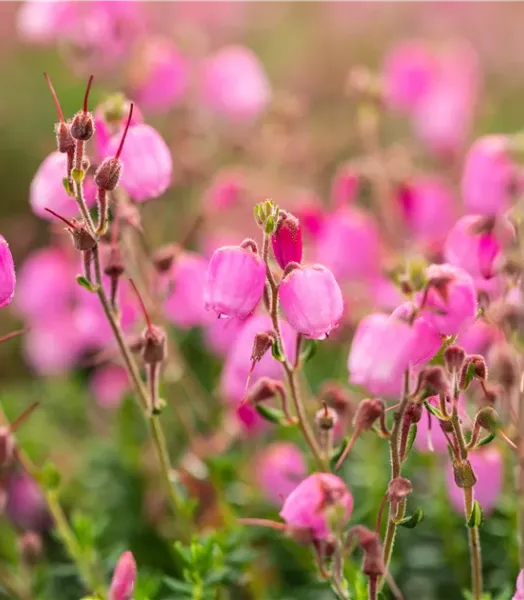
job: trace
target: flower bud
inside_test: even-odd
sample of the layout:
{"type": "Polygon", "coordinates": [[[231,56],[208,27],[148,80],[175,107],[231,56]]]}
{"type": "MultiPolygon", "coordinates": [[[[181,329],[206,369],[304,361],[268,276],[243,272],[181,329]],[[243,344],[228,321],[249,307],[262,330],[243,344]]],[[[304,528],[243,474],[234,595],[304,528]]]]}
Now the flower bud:
{"type": "Polygon", "coordinates": [[[62,121],[55,125],[55,130],[57,142],[57,148],[60,153],[66,153],[70,152],[74,149],[75,143],[70,130],[70,125],[69,125],[62,121]]]}
{"type": "Polygon", "coordinates": [[[401,477],[396,477],[390,481],[388,486],[387,495],[390,502],[396,504],[402,501],[406,498],[412,493],[413,489],[411,482],[407,478],[401,477]]]}
{"type": "Polygon", "coordinates": [[[42,556],[43,546],[41,536],[37,533],[32,531],[28,531],[19,536],[18,543],[19,551],[22,559],[25,564],[30,566],[36,564],[42,556]]]}
{"type": "Polygon", "coordinates": [[[233,317],[244,319],[252,313],[262,298],[266,279],[266,267],[261,257],[250,249],[239,246],[226,246],[214,251],[208,266],[204,296],[206,308],[214,310],[220,318],[233,317]]]}
{"type": "Polygon", "coordinates": [[[416,391],[417,393],[421,392],[428,395],[450,394],[450,382],[443,368],[439,366],[429,366],[422,369],[419,374],[416,391]]]}
{"type": "Polygon", "coordinates": [[[253,343],[251,358],[252,363],[260,361],[263,357],[267,351],[271,349],[276,340],[276,334],[272,331],[268,331],[264,332],[256,333],[253,343]]]}
{"type": "Polygon", "coordinates": [[[0,308],[1,308],[9,304],[12,300],[15,292],[16,276],[13,258],[7,242],[4,237],[0,234],[0,308]]]}
{"type": "Polygon", "coordinates": [[[131,552],[127,551],[121,555],[114,571],[109,592],[109,600],[132,600],[137,576],[137,568],[135,560],[131,552]]]}
{"type": "Polygon", "coordinates": [[[143,359],[146,364],[157,364],[163,362],[167,355],[167,338],[164,330],[157,326],[151,325],[146,328],[143,333],[144,346],[142,350],[142,355],[143,359]]]}
{"type": "Polygon", "coordinates": [[[112,244],[109,249],[109,255],[106,264],[104,268],[104,273],[111,278],[117,279],[124,273],[125,269],[122,258],[120,247],[116,244],[112,244]]]}
{"type": "Polygon", "coordinates": [[[385,413],[385,403],[380,399],[364,399],[359,404],[357,408],[353,423],[355,430],[362,431],[366,431],[371,429],[377,419],[378,419],[385,413]]]}
{"type": "Polygon", "coordinates": [[[486,406],[477,413],[475,417],[475,424],[476,424],[490,433],[496,433],[500,428],[500,420],[498,414],[494,408],[490,406],[486,406]]]}
{"type": "Polygon", "coordinates": [[[70,129],[72,137],[77,140],[85,142],[91,138],[95,130],[95,123],[93,115],[88,110],[88,101],[91,85],[94,77],[91,75],[88,82],[84,98],[83,109],[75,114],[71,123],[70,129]]]}
{"type": "Polygon", "coordinates": [[[314,339],[324,339],[338,326],[343,314],[344,304],[341,290],[332,272],[320,265],[306,266],[296,265],[296,268],[289,269],[295,263],[290,263],[279,287],[279,295],[282,309],[287,319],[296,331],[314,339]]]}
{"type": "Polygon", "coordinates": [[[464,362],[459,375],[458,386],[462,391],[467,389],[473,378],[479,379],[484,383],[487,379],[487,367],[484,358],[480,355],[468,355],[464,362]]]}
{"type": "Polygon", "coordinates": [[[416,402],[410,402],[406,410],[406,416],[409,420],[410,423],[415,424],[419,423],[422,417],[423,413],[423,404],[416,402]]]}
{"type": "Polygon", "coordinates": [[[268,377],[261,377],[251,386],[244,397],[244,402],[252,405],[272,399],[276,397],[280,393],[279,390],[282,390],[282,383],[268,377]]]}
{"type": "Polygon", "coordinates": [[[471,488],[476,484],[477,480],[469,459],[461,462],[453,462],[453,468],[454,478],[456,485],[460,488],[471,488]]]}
{"type": "Polygon", "coordinates": [[[494,381],[498,382],[506,393],[509,393],[515,389],[519,381],[519,365],[518,358],[513,348],[503,341],[492,346],[489,353],[488,358],[491,376],[494,381]]]}
{"type": "Polygon", "coordinates": [[[379,539],[378,534],[361,525],[356,525],[350,531],[350,535],[357,538],[360,546],[364,552],[362,568],[362,573],[368,577],[377,577],[383,575],[385,571],[382,546],[379,539]]]}
{"type": "Polygon", "coordinates": [[[122,163],[119,158],[113,157],[106,157],[101,163],[97,169],[94,176],[94,181],[98,188],[108,191],[113,191],[118,185],[122,168],[122,163]]]}
{"type": "Polygon", "coordinates": [[[444,361],[447,371],[451,374],[459,372],[463,364],[466,354],[464,350],[459,346],[455,344],[452,344],[445,349],[444,354],[444,361]]]}
{"type": "Polygon", "coordinates": [[[280,210],[277,226],[275,231],[271,237],[274,256],[282,270],[291,262],[301,263],[302,259],[302,234],[299,220],[291,214],[283,210],[280,210]]]}
{"type": "Polygon", "coordinates": [[[74,247],[79,251],[84,252],[90,251],[97,245],[97,241],[89,231],[83,221],[80,221],[74,218],[68,220],[54,211],[48,208],[44,209],[56,217],[61,220],[67,225],[67,229],[71,235],[74,247]]]}
{"type": "Polygon", "coordinates": [[[320,431],[328,431],[332,430],[335,426],[338,420],[338,416],[336,411],[326,405],[322,408],[318,410],[315,416],[315,423],[317,427],[320,431]]]}

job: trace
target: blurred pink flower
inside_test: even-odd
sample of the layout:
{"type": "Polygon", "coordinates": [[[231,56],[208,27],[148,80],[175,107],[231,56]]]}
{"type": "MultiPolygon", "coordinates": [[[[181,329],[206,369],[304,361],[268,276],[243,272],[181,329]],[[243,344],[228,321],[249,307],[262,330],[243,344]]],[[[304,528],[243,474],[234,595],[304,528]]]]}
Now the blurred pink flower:
{"type": "Polygon", "coordinates": [[[316,473],[304,479],[289,495],[284,503],[280,516],[290,528],[310,531],[314,539],[326,538],[332,531],[331,519],[336,515],[343,520],[342,525],[349,520],[353,506],[353,498],[342,479],[335,475],[328,473],[316,473]],[[342,508],[343,514],[339,515],[342,508]]]}
{"type": "Polygon", "coordinates": [[[271,88],[263,67],[257,56],[248,48],[240,46],[226,46],[205,60],[202,70],[202,91],[204,103],[210,108],[216,112],[232,119],[247,120],[258,117],[268,104],[271,98],[271,88]]]}
{"type": "MultiPolygon", "coordinates": [[[[473,452],[469,453],[468,458],[475,474],[477,478],[477,482],[474,487],[474,496],[481,506],[485,514],[493,512],[502,491],[503,481],[503,473],[504,467],[502,453],[495,447],[488,447],[484,449],[479,449],[473,452]]],[[[448,495],[452,506],[456,512],[463,513],[464,509],[464,505],[463,490],[455,484],[452,465],[449,461],[446,471],[446,480],[448,495]]]]}
{"type": "MultiPolygon", "coordinates": [[[[168,189],[172,182],[173,163],[170,150],[163,138],[154,128],[145,124],[138,124],[129,128],[120,158],[123,165],[120,185],[135,201],[142,202],[153,199],[161,195],[168,189]]],[[[107,148],[107,153],[111,156],[115,154],[120,143],[122,135],[118,134],[111,138],[107,148]]]]}
{"type": "MultiPolygon", "coordinates": [[[[109,155],[109,145],[112,137],[114,136],[120,139],[122,135],[129,116],[130,102],[123,97],[110,97],[109,101],[110,107],[105,104],[98,105],[94,112],[95,123],[96,127],[96,133],[92,139],[97,157],[101,160],[109,155]],[[121,119],[116,118],[116,122],[114,122],[115,116],[110,113],[111,122],[107,120],[106,111],[114,112],[115,108],[113,104],[120,101],[122,103],[118,110],[122,115],[121,119]]],[[[144,120],[142,113],[138,106],[134,102],[132,116],[130,122],[130,126],[142,124],[144,120]]]]}
{"type": "Polygon", "coordinates": [[[498,215],[505,212],[510,208],[514,194],[513,188],[516,179],[515,165],[510,158],[509,142],[508,138],[502,135],[490,135],[476,139],[465,158],[461,187],[464,205],[468,212],[481,215],[498,215]]]}
{"type": "Polygon", "coordinates": [[[15,267],[12,255],[7,242],[4,237],[0,234],[0,308],[8,305],[12,300],[14,296],[16,281],[15,267]]]}
{"type": "Polygon", "coordinates": [[[209,349],[220,356],[225,356],[231,348],[239,333],[245,324],[245,321],[236,318],[222,319],[215,317],[212,321],[206,324],[204,331],[205,342],[209,349]]]}
{"type": "MultiPolygon", "coordinates": [[[[50,154],[40,165],[31,182],[29,199],[32,210],[37,216],[49,220],[56,220],[53,216],[44,210],[48,207],[68,219],[79,215],[78,206],[74,199],[67,194],[62,181],[66,177],[67,155],[56,151],[50,154]]],[[[86,202],[89,208],[94,205],[96,192],[96,188],[91,178],[87,177],[84,183],[84,190],[86,202]]]]}
{"type": "Polygon", "coordinates": [[[133,600],[134,591],[137,575],[137,567],[133,555],[130,551],[126,551],[120,556],[113,575],[109,592],[109,600],[133,600]]]}
{"type": "Polygon", "coordinates": [[[6,498],[5,513],[13,525],[18,529],[25,531],[30,531],[41,532],[51,527],[52,521],[49,513],[47,507],[43,493],[36,481],[24,473],[13,473],[7,477],[5,482],[6,498]]]}
{"type": "Polygon", "coordinates": [[[468,354],[484,354],[487,350],[491,343],[497,337],[497,331],[496,327],[488,323],[484,319],[479,318],[469,327],[460,333],[457,342],[468,354]]]}
{"type": "Polygon", "coordinates": [[[287,319],[296,331],[308,337],[315,339],[325,339],[338,325],[342,317],[344,309],[344,303],[341,289],[332,273],[326,268],[320,265],[309,265],[305,266],[298,266],[286,274],[281,281],[279,287],[279,296],[282,310],[287,319]]]}
{"type": "Polygon", "coordinates": [[[307,474],[307,463],[301,450],[294,444],[286,442],[275,442],[261,450],[256,459],[256,477],[260,488],[265,497],[275,504],[280,505],[285,498],[294,490],[299,482],[304,479],[307,474]]]}
{"type": "Polygon", "coordinates": [[[254,435],[259,434],[269,429],[270,423],[260,416],[255,408],[247,404],[241,404],[234,407],[234,414],[245,435],[249,438],[254,435]]]}
{"type": "Polygon", "coordinates": [[[212,213],[219,212],[232,207],[241,199],[244,188],[244,178],[240,172],[232,170],[225,170],[216,174],[204,195],[204,204],[207,210],[212,213]]]}
{"type": "MultiPolygon", "coordinates": [[[[448,455],[448,446],[447,439],[441,427],[438,419],[426,410],[424,410],[421,420],[417,424],[417,432],[414,444],[419,452],[428,452],[435,451],[436,453],[448,455]]],[[[437,396],[433,396],[427,399],[430,404],[438,408],[439,404],[439,400],[437,396]]],[[[462,412],[465,402],[465,398],[461,395],[459,397],[459,408],[462,412]]]]}
{"type": "Polygon", "coordinates": [[[128,375],[125,369],[121,366],[108,364],[98,367],[91,377],[89,387],[99,406],[108,409],[114,409],[118,407],[128,391],[130,390],[130,384],[128,375]]]}
{"type": "Polygon", "coordinates": [[[358,174],[351,165],[342,165],[337,171],[332,183],[331,194],[332,205],[337,209],[342,208],[353,202],[357,197],[360,179],[358,174]]]}
{"type": "Polygon", "coordinates": [[[524,570],[521,570],[517,578],[516,584],[516,588],[514,596],[513,595],[512,600],[524,600],[524,570]]]}

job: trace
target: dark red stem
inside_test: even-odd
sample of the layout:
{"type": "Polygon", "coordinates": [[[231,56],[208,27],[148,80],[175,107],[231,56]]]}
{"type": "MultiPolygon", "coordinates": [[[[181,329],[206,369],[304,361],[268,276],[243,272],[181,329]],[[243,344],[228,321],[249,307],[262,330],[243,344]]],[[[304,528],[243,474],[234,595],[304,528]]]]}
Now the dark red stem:
{"type": "Polygon", "coordinates": [[[83,110],[84,114],[88,112],[88,100],[91,87],[94,77],[92,74],[89,78],[84,98],[83,106],[83,110]]]}
{"type": "Polygon", "coordinates": [[[51,93],[58,115],[60,122],[64,123],[64,118],[62,110],[58,99],[50,78],[46,72],[44,72],[44,76],[45,78],[51,93]]]}
{"type": "Polygon", "coordinates": [[[75,224],[68,220],[51,209],[47,208],[43,209],[45,210],[57,218],[61,220],[66,224],[72,229],[74,230],[78,227],[75,224]]]}
{"type": "Polygon", "coordinates": [[[123,135],[116,153],[114,158],[118,159],[119,158],[125,141],[130,124],[132,117],[134,106],[133,102],[130,105],[130,109],[123,135]]]}
{"type": "Polygon", "coordinates": [[[133,288],[138,299],[145,318],[147,324],[147,328],[151,331],[153,326],[141,295],[134,281],[130,278],[129,280],[133,288]]]}

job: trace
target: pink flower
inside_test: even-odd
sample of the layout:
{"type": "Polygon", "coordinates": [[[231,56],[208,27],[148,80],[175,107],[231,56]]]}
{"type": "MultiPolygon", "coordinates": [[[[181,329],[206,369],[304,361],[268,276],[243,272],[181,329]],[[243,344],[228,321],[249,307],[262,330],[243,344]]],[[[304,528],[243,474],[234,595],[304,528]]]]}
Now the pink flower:
{"type": "Polygon", "coordinates": [[[243,434],[250,440],[253,436],[269,430],[270,424],[266,420],[262,418],[254,407],[247,404],[241,404],[234,407],[234,416],[241,428],[243,434]]]}
{"type": "Polygon", "coordinates": [[[285,442],[274,442],[262,450],[259,454],[256,461],[256,476],[259,486],[265,497],[278,506],[296,487],[298,483],[304,479],[307,473],[307,465],[303,454],[298,447],[291,443],[285,442]]]}
{"type": "Polygon", "coordinates": [[[4,237],[0,234],[0,308],[6,306],[11,302],[14,296],[16,281],[16,276],[13,258],[7,242],[4,237]]]}
{"type": "MultiPolygon", "coordinates": [[[[481,506],[485,514],[491,513],[495,508],[503,486],[503,472],[504,468],[502,455],[496,447],[488,447],[484,449],[479,449],[473,452],[469,453],[468,458],[475,474],[477,478],[477,482],[474,487],[474,496],[481,506]]],[[[464,508],[463,490],[455,484],[452,465],[448,463],[446,471],[446,481],[448,494],[451,504],[455,511],[463,514],[464,508]]]]}
{"type": "Polygon", "coordinates": [[[298,266],[287,273],[279,284],[279,296],[282,309],[287,319],[296,331],[314,339],[325,339],[338,325],[343,315],[344,305],[341,289],[332,273],[326,268],[320,265],[298,266]]]}
{"type": "MultiPolygon", "coordinates": [[[[412,333],[414,343],[410,356],[410,362],[411,366],[415,366],[426,363],[433,358],[440,348],[442,344],[442,339],[439,333],[427,318],[422,315],[416,317],[410,326],[412,333]]],[[[408,301],[399,306],[392,313],[390,318],[410,323],[413,315],[416,311],[416,307],[414,303],[408,301]]]]}
{"type": "Polygon", "coordinates": [[[202,90],[204,103],[218,113],[230,118],[242,120],[247,120],[257,117],[266,107],[270,101],[271,93],[270,85],[261,63],[254,53],[246,47],[238,46],[226,46],[208,58],[203,65],[202,80],[202,90]]]}
{"type": "Polygon", "coordinates": [[[166,111],[179,102],[187,90],[189,82],[189,66],[187,61],[169,39],[156,37],[147,39],[138,58],[136,68],[132,72],[132,97],[144,108],[152,110],[166,111]]]}
{"type": "MultiPolygon", "coordinates": [[[[125,142],[120,157],[123,166],[120,184],[125,191],[137,202],[143,202],[157,197],[163,194],[171,184],[173,167],[171,154],[167,145],[159,133],[149,125],[139,124],[129,128],[125,142]]],[[[118,134],[110,140],[107,150],[109,155],[115,155],[122,137],[118,134]]]]}
{"type": "Polygon", "coordinates": [[[334,525],[343,526],[350,516],[353,508],[353,498],[342,479],[335,475],[327,473],[314,473],[301,482],[291,493],[287,498],[280,513],[280,515],[289,527],[300,530],[309,530],[315,539],[326,538],[333,529],[333,520],[343,521],[334,525]]]}
{"type": "MultiPolygon", "coordinates": [[[[257,333],[268,331],[272,330],[272,322],[268,315],[256,315],[246,321],[243,327],[236,337],[227,357],[221,378],[220,388],[225,399],[234,403],[240,402],[244,396],[249,373],[252,366],[251,357],[254,339],[257,333]]],[[[249,388],[253,385],[262,377],[280,380],[284,374],[282,364],[273,357],[270,350],[255,365],[249,380],[249,388]]],[[[281,321],[281,328],[285,352],[288,359],[293,362],[295,358],[296,334],[287,322],[281,321]]]]}
{"type": "MultiPolygon", "coordinates": [[[[414,442],[415,446],[419,452],[429,452],[434,451],[439,454],[444,454],[448,457],[448,445],[446,436],[442,430],[438,419],[426,410],[424,410],[421,420],[417,424],[417,434],[414,442]]],[[[427,399],[432,406],[439,407],[439,402],[438,396],[433,396],[427,399]]],[[[462,411],[465,403],[464,398],[461,394],[459,397],[459,406],[462,411]]]]}
{"type": "Polygon", "coordinates": [[[438,71],[438,62],[435,56],[425,44],[417,40],[411,40],[399,44],[388,54],[384,68],[384,91],[386,103],[392,108],[405,111],[412,110],[425,96],[433,83],[438,71]]]}
{"type": "MultiPolygon", "coordinates": [[[[79,211],[78,206],[74,199],[67,194],[63,185],[63,180],[66,176],[67,160],[67,155],[54,151],[41,164],[31,182],[29,199],[32,210],[37,216],[51,221],[55,218],[43,209],[47,207],[67,218],[78,216],[79,211]]],[[[87,177],[84,184],[84,191],[87,205],[90,207],[95,203],[96,188],[90,177],[87,177]]]]}
{"type": "Polygon", "coordinates": [[[497,328],[489,323],[487,323],[484,319],[479,318],[469,327],[460,333],[460,335],[457,341],[462,348],[469,354],[484,354],[497,335],[497,328]]]}
{"type": "Polygon", "coordinates": [[[349,280],[372,278],[380,273],[381,252],[380,235],[376,224],[368,214],[353,208],[346,207],[337,210],[326,218],[316,240],[315,260],[329,268],[337,279],[342,283],[349,280]]]}
{"type": "Polygon", "coordinates": [[[472,215],[468,215],[459,219],[447,237],[444,250],[446,260],[451,264],[462,267],[475,279],[480,278],[489,279],[496,274],[497,263],[501,258],[504,247],[516,237],[514,227],[506,217],[502,216],[493,222],[487,217],[472,215]]]}
{"type": "Polygon", "coordinates": [[[65,252],[58,248],[49,247],[34,251],[25,261],[19,271],[17,296],[15,303],[16,310],[23,318],[32,321],[44,321],[49,318],[64,313],[69,309],[73,292],[75,270],[65,252]]]}
{"type": "Polygon", "coordinates": [[[351,203],[356,199],[358,191],[360,178],[358,174],[351,165],[343,165],[337,170],[332,184],[331,193],[331,197],[334,207],[338,209],[346,206],[351,203]]]}
{"type": "MultiPolygon", "coordinates": [[[[427,320],[443,335],[455,335],[464,330],[472,324],[476,315],[477,305],[475,288],[471,276],[460,268],[447,264],[431,265],[426,271],[428,285],[422,313],[427,320]]],[[[422,300],[423,294],[419,294],[419,300],[422,300]]]]}
{"type": "Polygon", "coordinates": [[[206,207],[211,213],[218,212],[229,208],[235,205],[241,198],[245,186],[242,174],[238,172],[228,170],[222,172],[215,176],[210,186],[205,193],[204,203],[206,207]]]}
{"type": "Polygon", "coordinates": [[[471,147],[466,157],[463,171],[461,187],[464,204],[467,211],[475,214],[488,215],[497,215],[505,212],[510,208],[514,192],[512,188],[515,181],[515,166],[510,157],[508,137],[500,135],[490,135],[479,138],[471,147]]]}
{"type": "Polygon", "coordinates": [[[235,318],[227,319],[214,319],[205,325],[204,335],[206,345],[211,351],[220,356],[225,356],[232,346],[245,323],[245,321],[235,318]]]}
{"type": "Polygon", "coordinates": [[[114,572],[109,593],[109,600],[132,600],[137,576],[137,567],[133,555],[130,551],[126,551],[120,556],[114,572]]]}
{"type": "Polygon", "coordinates": [[[266,277],[266,267],[261,257],[248,248],[237,246],[226,246],[214,251],[208,266],[204,298],[206,308],[214,310],[219,317],[230,317],[245,318],[253,312],[263,295],[266,277]]]}
{"type": "Polygon", "coordinates": [[[18,14],[17,27],[19,33],[22,39],[31,43],[45,44],[54,42],[61,32],[61,24],[68,23],[72,15],[72,6],[73,2],[51,0],[47,2],[42,2],[39,0],[30,0],[22,3],[18,14]]]}
{"type": "Polygon", "coordinates": [[[513,596],[512,600],[524,600],[524,570],[521,570],[517,578],[516,585],[515,595],[513,596]]]}
{"type": "Polygon", "coordinates": [[[164,312],[169,321],[179,328],[186,329],[202,325],[210,321],[210,313],[206,310],[204,302],[204,291],[206,279],[207,260],[195,253],[185,252],[176,257],[171,270],[168,284],[174,288],[164,303],[164,312]]]}
{"type": "Polygon", "coordinates": [[[113,409],[119,406],[121,402],[130,388],[129,378],[125,369],[119,366],[109,364],[96,369],[90,380],[90,389],[100,406],[107,409],[113,409]]]}
{"type": "Polygon", "coordinates": [[[410,232],[415,239],[428,245],[440,244],[445,240],[446,236],[454,223],[457,215],[454,199],[451,192],[443,182],[436,178],[428,176],[421,176],[409,182],[400,188],[397,195],[401,210],[410,232]]]}
{"type": "MultiPolygon", "coordinates": [[[[96,129],[96,134],[93,139],[96,156],[101,160],[108,155],[109,144],[113,135],[121,138],[126,124],[128,120],[130,109],[130,102],[123,95],[118,94],[109,97],[107,101],[97,106],[94,113],[96,129]]],[[[129,126],[133,126],[144,123],[144,119],[142,113],[136,104],[133,104],[133,110],[129,126]]]]}
{"type": "Polygon", "coordinates": [[[42,491],[36,481],[24,473],[15,473],[7,477],[5,482],[6,498],[5,512],[12,524],[16,527],[24,531],[33,531],[40,532],[49,528],[52,523],[42,491]]]}
{"type": "Polygon", "coordinates": [[[290,262],[302,263],[302,234],[300,222],[295,216],[285,211],[281,211],[277,228],[271,237],[273,250],[275,258],[280,267],[284,270],[290,262]]]}

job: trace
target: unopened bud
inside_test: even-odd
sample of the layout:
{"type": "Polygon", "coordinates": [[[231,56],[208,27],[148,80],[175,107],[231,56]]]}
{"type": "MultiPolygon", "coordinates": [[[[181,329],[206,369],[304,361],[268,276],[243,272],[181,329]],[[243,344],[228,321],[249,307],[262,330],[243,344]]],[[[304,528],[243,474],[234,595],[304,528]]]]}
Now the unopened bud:
{"type": "Polygon", "coordinates": [[[420,403],[410,402],[406,410],[406,416],[409,420],[409,422],[414,424],[418,423],[421,419],[423,414],[423,405],[420,403]]]}
{"type": "Polygon", "coordinates": [[[357,538],[360,546],[364,552],[362,568],[362,573],[368,577],[375,577],[383,575],[385,571],[383,556],[382,546],[379,539],[378,534],[361,525],[356,525],[350,531],[350,536],[357,538]]]}
{"type": "Polygon", "coordinates": [[[428,366],[421,370],[418,380],[417,387],[417,392],[423,392],[429,395],[449,394],[450,390],[450,382],[443,368],[439,366],[428,366]]]}
{"type": "Polygon", "coordinates": [[[100,188],[106,191],[112,191],[118,186],[122,168],[122,163],[119,158],[113,157],[106,157],[100,164],[95,173],[94,178],[95,184],[100,188]]]}
{"type": "Polygon", "coordinates": [[[321,385],[319,393],[319,398],[335,409],[339,415],[344,416],[350,413],[350,414],[354,412],[354,405],[350,395],[346,389],[339,383],[335,381],[328,381],[321,385]]]}
{"type": "Polygon", "coordinates": [[[462,366],[466,356],[466,352],[459,346],[455,344],[452,344],[445,349],[444,354],[444,361],[447,371],[451,374],[459,372],[462,366]]]}
{"type": "Polygon", "coordinates": [[[364,399],[358,405],[354,419],[354,424],[355,430],[364,431],[371,429],[377,419],[378,419],[385,413],[385,405],[383,401],[379,399],[364,399]]]}
{"type": "Polygon", "coordinates": [[[127,551],[120,558],[117,564],[113,575],[109,592],[109,600],[132,600],[137,576],[137,565],[131,552],[127,551]]]}
{"type": "Polygon", "coordinates": [[[407,478],[401,477],[396,477],[389,482],[388,489],[387,493],[389,501],[394,503],[398,503],[402,501],[408,496],[412,493],[413,488],[411,482],[407,478]]]}
{"type": "Polygon", "coordinates": [[[146,364],[157,364],[163,362],[167,355],[167,338],[164,330],[158,326],[152,325],[146,328],[143,333],[144,346],[142,350],[142,355],[143,359],[146,364]]]}
{"type": "Polygon", "coordinates": [[[315,423],[317,427],[320,431],[331,431],[335,426],[338,420],[337,414],[335,410],[325,405],[324,407],[318,410],[315,416],[315,423]]]}
{"type": "Polygon", "coordinates": [[[83,109],[74,115],[71,125],[71,133],[72,137],[79,141],[86,141],[91,138],[95,130],[95,123],[93,115],[88,110],[88,101],[91,85],[93,80],[93,76],[90,76],[84,98],[84,102],[83,109]]]}
{"type": "Polygon", "coordinates": [[[489,352],[488,359],[490,366],[490,370],[491,378],[497,382],[507,394],[515,389],[518,384],[519,378],[519,369],[518,358],[513,348],[504,341],[493,346],[489,352]]]}
{"type": "Polygon", "coordinates": [[[14,454],[15,446],[15,442],[9,427],[7,426],[2,426],[0,429],[0,472],[6,467],[10,465],[12,461],[14,454]]]}
{"type": "Polygon", "coordinates": [[[251,358],[252,363],[255,363],[261,360],[267,351],[271,349],[276,340],[276,334],[272,331],[267,331],[265,332],[260,332],[255,335],[253,343],[251,358]]]}
{"type": "Polygon", "coordinates": [[[55,129],[57,144],[58,151],[62,153],[66,153],[70,152],[74,149],[75,143],[70,131],[70,125],[62,121],[56,124],[55,129]]]}
{"type": "Polygon", "coordinates": [[[41,537],[37,532],[29,531],[22,535],[18,540],[19,551],[23,561],[27,565],[34,565],[39,561],[42,555],[43,546],[41,537]]]}
{"type": "Polygon", "coordinates": [[[496,433],[500,428],[500,420],[498,414],[494,408],[490,406],[486,406],[480,410],[477,414],[475,418],[475,423],[490,433],[496,433]]]}
{"type": "Polygon", "coordinates": [[[277,225],[275,231],[271,237],[274,256],[281,269],[285,269],[288,263],[293,262],[300,263],[302,260],[302,234],[299,220],[294,216],[286,211],[281,210],[279,214],[277,225]]]}
{"type": "Polygon", "coordinates": [[[473,487],[477,483],[477,479],[469,460],[466,460],[462,462],[454,462],[453,465],[454,479],[457,486],[461,488],[469,488],[473,487]]]}
{"type": "Polygon", "coordinates": [[[84,252],[92,250],[96,246],[97,242],[96,240],[83,223],[79,223],[74,229],[70,230],[74,246],[78,251],[84,252]]]}
{"type": "Polygon", "coordinates": [[[271,379],[267,377],[262,377],[255,382],[249,389],[244,397],[244,401],[248,404],[252,404],[252,405],[272,399],[278,395],[282,389],[282,383],[276,380],[271,379]]]}

